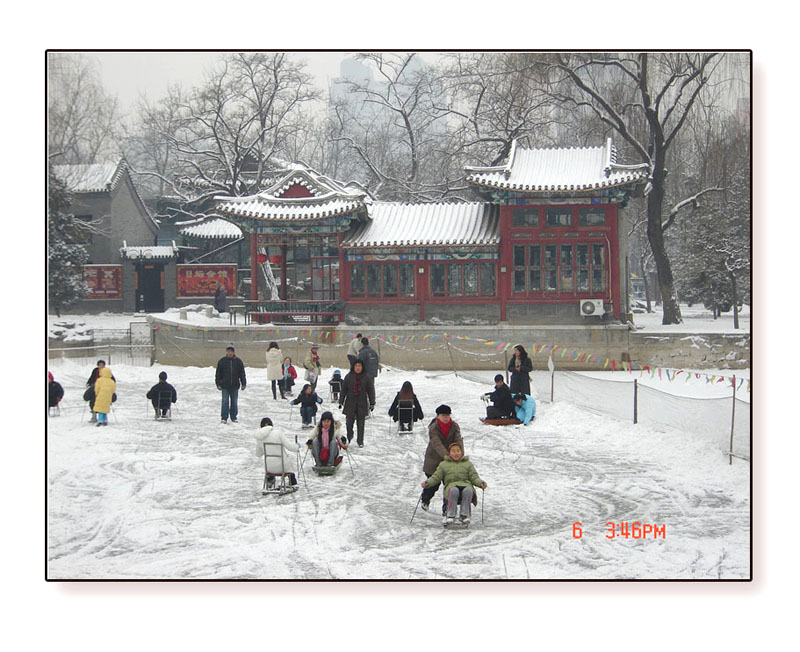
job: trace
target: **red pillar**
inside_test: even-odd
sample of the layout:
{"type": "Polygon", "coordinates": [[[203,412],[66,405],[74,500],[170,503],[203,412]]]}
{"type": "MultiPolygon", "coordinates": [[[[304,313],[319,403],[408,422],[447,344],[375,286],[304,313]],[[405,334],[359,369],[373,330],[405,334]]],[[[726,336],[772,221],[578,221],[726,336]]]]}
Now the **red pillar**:
{"type": "Polygon", "coordinates": [[[281,265],[281,283],[280,296],[282,300],[286,301],[288,296],[287,279],[287,258],[288,248],[286,244],[282,244],[280,248],[282,260],[281,265]]]}
{"type": "Polygon", "coordinates": [[[250,232],[250,246],[251,268],[251,289],[250,296],[251,300],[256,301],[258,300],[258,234],[254,232],[250,232]]]}
{"type": "Polygon", "coordinates": [[[498,297],[500,301],[500,321],[506,321],[506,302],[510,294],[510,280],[512,272],[512,261],[513,244],[511,236],[511,214],[512,210],[511,206],[505,205],[501,205],[499,218],[500,222],[500,245],[499,262],[497,270],[497,285],[498,297]],[[506,270],[504,273],[502,269],[506,270]]]}

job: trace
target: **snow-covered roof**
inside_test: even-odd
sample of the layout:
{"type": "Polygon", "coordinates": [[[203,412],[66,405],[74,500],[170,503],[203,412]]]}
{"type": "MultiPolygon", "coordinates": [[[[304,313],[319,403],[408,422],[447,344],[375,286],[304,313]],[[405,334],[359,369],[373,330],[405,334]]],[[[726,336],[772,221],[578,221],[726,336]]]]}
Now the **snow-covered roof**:
{"type": "Polygon", "coordinates": [[[180,229],[179,232],[183,236],[210,239],[236,239],[242,237],[242,232],[239,227],[226,220],[218,218],[204,218],[203,220],[195,221],[180,229]]]}
{"type": "Polygon", "coordinates": [[[69,191],[75,193],[107,192],[111,190],[118,182],[126,168],[123,161],[91,164],[76,164],[54,165],[53,169],[56,176],[65,183],[69,191]]]}
{"type": "Polygon", "coordinates": [[[133,245],[129,246],[124,240],[123,245],[119,250],[122,257],[133,260],[138,259],[165,259],[177,257],[178,249],[174,242],[171,246],[155,245],[133,245]]]}
{"type": "Polygon", "coordinates": [[[649,165],[645,163],[630,165],[621,165],[616,163],[616,149],[609,137],[605,146],[580,148],[524,149],[514,140],[507,162],[503,165],[490,167],[466,167],[467,181],[475,185],[521,192],[588,192],[640,182],[649,176],[649,165]]]}
{"type": "Polygon", "coordinates": [[[333,217],[365,209],[366,192],[350,185],[345,186],[305,166],[298,164],[284,174],[274,185],[257,194],[244,197],[215,197],[217,211],[227,216],[285,221],[308,220],[333,217]],[[289,196],[283,195],[294,187],[299,187],[306,196],[299,196],[295,193],[289,196]]]}
{"type": "Polygon", "coordinates": [[[499,223],[497,207],[486,203],[437,203],[415,204],[392,202],[374,202],[369,209],[370,219],[345,238],[342,243],[342,247],[419,246],[446,245],[494,245],[499,243],[499,223]]]}

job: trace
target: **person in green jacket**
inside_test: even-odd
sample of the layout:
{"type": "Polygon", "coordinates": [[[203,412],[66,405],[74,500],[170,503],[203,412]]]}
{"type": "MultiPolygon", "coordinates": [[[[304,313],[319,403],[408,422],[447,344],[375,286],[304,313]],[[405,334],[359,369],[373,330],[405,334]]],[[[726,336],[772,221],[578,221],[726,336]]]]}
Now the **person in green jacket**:
{"type": "Polygon", "coordinates": [[[463,453],[460,443],[452,442],[448,448],[448,457],[444,458],[435,471],[421,486],[426,489],[429,485],[437,485],[444,482],[445,488],[444,494],[447,500],[447,511],[442,523],[445,527],[455,522],[456,512],[460,506],[460,522],[466,526],[470,521],[471,506],[475,485],[485,489],[489,486],[478,475],[473,465],[463,453]]]}

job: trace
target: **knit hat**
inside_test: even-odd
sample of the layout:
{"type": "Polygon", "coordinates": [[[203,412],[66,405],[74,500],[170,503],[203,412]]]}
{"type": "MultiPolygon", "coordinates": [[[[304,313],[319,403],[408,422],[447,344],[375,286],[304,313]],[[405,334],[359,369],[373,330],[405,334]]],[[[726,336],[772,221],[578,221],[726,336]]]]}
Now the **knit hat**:
{"type": "Polygon", "coordinates": [[[231,350],[231,351],[235,351],[235,349],[232,345],[227,347],[226,346],[226,351],[231,350]]]}
{"type": "Polygon", "coordinates": [[[460,442],[453,442],[448,445],[448,453],[454,446],[459,447],[459,448],[463,453],[463,448],[460,442]]]}
{"type": "Polygon", "coordinates": [[[165,371],[161,371],[158,376],[159,380],[165,381],[167,378],[168,377],[166,372],[165,371]]]}
{"type": "Polygon", "coordinates": [[[494,378],[495,383],[496,382],[505,380],[502,374],[497,374],[494,378]]]}
{"type": "Polygon", "coordinates": [[[442,404],[436,408],[436,413],[437,415],[442,414],[451,414],[451,407],[445,404],[442,404]]]}

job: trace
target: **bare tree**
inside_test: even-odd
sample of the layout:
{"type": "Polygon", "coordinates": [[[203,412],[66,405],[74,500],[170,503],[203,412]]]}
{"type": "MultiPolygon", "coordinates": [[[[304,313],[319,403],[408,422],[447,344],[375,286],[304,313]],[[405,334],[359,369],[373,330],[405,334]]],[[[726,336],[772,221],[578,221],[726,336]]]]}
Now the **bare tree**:
{"type": "Polygon", "coordinates": [[[616,55],[610,54],[560,54],[551,69],[551,95],[564,105],[587,111],[619,135],[635,155],[650,165],[650,178],[646,192],[647,234],[656,267],[663,308],[662,324],[676,324],[682,321],[671,264],[664,238],[665,225],[670,226],[670,218],[664,219],[668,154],[690,117],[699,97],[709,86],[714,74],[715,66],[722,56],[717,53],[641,53],[616,55]],[[625,82],[627,92],[612,94],[608,92],[608,80],[612,77],[625,82]]]}
{"type": "Polygon", "coordinates": [[[145,123],[151,125],[155,143],[161,142],[160,147],[141,147],[149,153],[149,161],[136,172],[160,180],[166,194],[174,198],[179,213],[188,216],[203,216],[216,195],[241,196],[257,192],[272,179],[272,173],[283,164],[284,144],[295,138],[304,128],[300,110],[303,104],[316,99],[318,94],[313,88],[303,63],[292,60],[286,53],[249,52],[225,55],[217,67],[208,73],[204,84],[187,95],[177,90],[171,93],[156,111],[144,115],[145,123]]]}
{"type": "Polygon", "coordinates": [[[80,53],[47,53],[48,132],[48,153],[51,161],[58,164],[91,164],[112,156],[118,156],[117,140],[120,133],[118,101],[103,89],[97,64],[80,53]]]}

